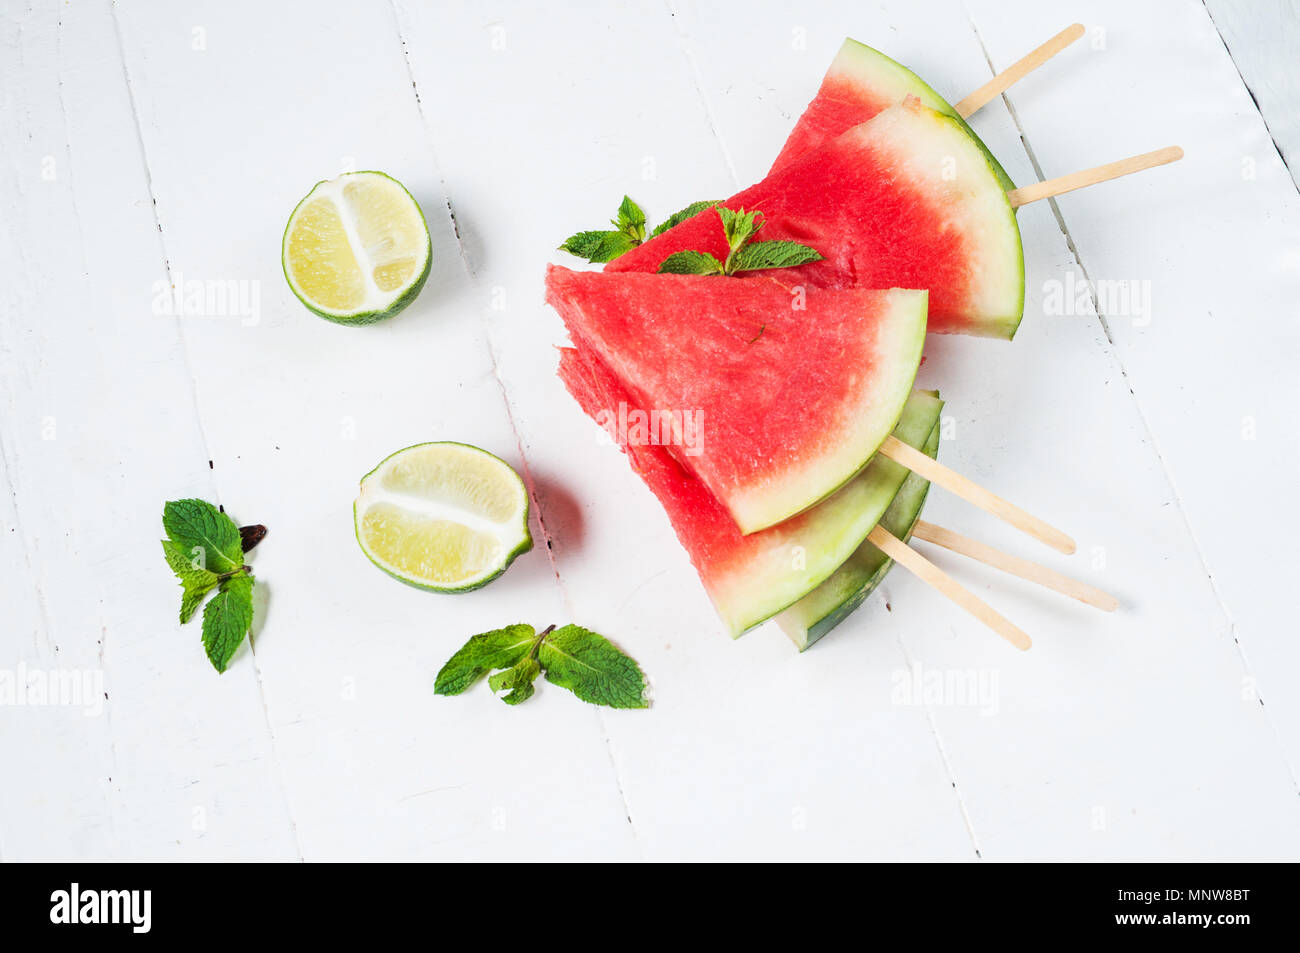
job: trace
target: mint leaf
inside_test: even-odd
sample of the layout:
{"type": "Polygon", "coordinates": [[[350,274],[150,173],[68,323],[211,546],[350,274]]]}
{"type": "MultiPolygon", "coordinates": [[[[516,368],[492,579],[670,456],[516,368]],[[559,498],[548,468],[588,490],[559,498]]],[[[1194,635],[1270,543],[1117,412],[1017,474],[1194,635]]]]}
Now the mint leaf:
{"type": "Polygon", "coordinates": [[[526,624],[516,624],[474,636],[448,660],[436,676],[434,690],[439,696],[460,694],[490,671],[508,668],[515,665],[531,653],[536,637],[534,627],[526,624]]]}
{"type": "Polygon", "coordinates": [[[604,263],[612,260],[632,249],[637,243],[622,231],[581,231],[569,237],[558,249],[594,263],[604,263]]]}
{"type": "Polygon", "coordinates": [[[559,246],[559,250],[565,251],[593,263],[604,263],[615,259],[643,242],[646,236],[645,230],[646,222],[645,214],[631,198],[625,195],[612,222],[616,230],[594,230],[575,233],[559,246]]]}
{"type": "Polygon", "coordinates": [[[207,593],[217,586],[221,579],[219,575],[196,565],[203,559],[202,550],[197,547],[194,556],[187,554],[175,543],[170,540],[163,540],[162,544],[167,562],[181,582],[183,589],[180,617],[181,624],[188,622],[207,593]]]}
{"type": "Polygon", "coordinates": [[[216,507],[202,500],[186,499],[165,503],[162,525],[170,540],[198,563],[198,567],[222,574],[243,567],[243,550],[238,526],[216,507]]]}
{"type": "Polygon", "coordinates": [[[489,687],[496,694],[510,688],[509,693],[501,698],[506,704],[515,705],[526,700],[534,694],[533,683],[541,671],[540,664],[530,651],[527,655],[511,667],[503,670],[489,677],[489,687]]]}
{"type": "Polygon", "coordinates": [[[618,210],[616,219],[612,222],[620,232],[626,235],[637,244],[644,241],[646,220],[644,212],[635,202],[625,195],[618,210]]]}
{"type": "Polygon", "coordinates": [[[189,586],[206,585],[210,588],[219,581],[219,575],[203,567],[206,557],[202,548],[197,546],[187,553],[180,545],[170,540],[161,540],[166,560],[169,566],[184,585],[189,586]]]}
{"type": "Polygon", "coordinates": [[[695,202],[672,215],[662,223],[654,228],[651,233],[651,237],[656,237],[666,231],[704,211],[720,204],[718,200],[695,202]]]}
{"type": "Polygon", "coordinates": [[[182,602],[180,612],[180,620],[182,624],[188,621],[206,594],[220,582],[220,576],[198,565],[204,558],[202,550],[197,547],[194,556],[181,551],[180,546],[170,540],[163,540],[162,544],[167,562],[180,581],[183,587],[182,602]]]}
{"type": "MultiPolygon", "coordinates": [[[[743,208],[738,211],[734,211],[724,206],[719,206],[718,210],[723,226],[725,236],[732,254],[749,241],[762,226],[764,220],[763,213],[756,211],[747,213],[743,208]]],[[[728,265],[732,256],[728,255],[728,265]]],[[[732,269],[728,268],[727,273],[731,273],[732,269]]]]}
{"type": "Polygon", "coordinates": [[[214,581],[211,585],[201,585],[193,586],[186,583],[183,590],[179,619],[182,624],[187,623],[203,600],[216,584],[214,581]]]}
{"type": "Polygon", "coordinates": [[[583,701],[615,708],[648,708],[646,679],[636,663],[611,642],[599,634],[575,625],[566,625],[546,635],[541,642],[538,657],[547,681],[570,690],[583,701]]]}
{"type": "Polygon", "coordinates": [[[219,592],[204,608],[202,640],[208,657],[218,672],[224,672],[230,660],[250,629],[253,617],[252,591],[254,578],[246,572],[240,572],[221,581],[219,592]]]}
{"type": "Polygon", "coordinates": [[[732,273],[760,269],[793,267],[821,260],[823,256],[811,247],[792,241],[775,240],[749,243],[740,248],[734,255],[732,273]]]}
{"type": "Polygon", "coordinates": [[[658,273],[663,274],[698,275],[724,275],[724,264],[710,253],[695,251],[681,251],[668,256],[659,266],[658,273]]]}

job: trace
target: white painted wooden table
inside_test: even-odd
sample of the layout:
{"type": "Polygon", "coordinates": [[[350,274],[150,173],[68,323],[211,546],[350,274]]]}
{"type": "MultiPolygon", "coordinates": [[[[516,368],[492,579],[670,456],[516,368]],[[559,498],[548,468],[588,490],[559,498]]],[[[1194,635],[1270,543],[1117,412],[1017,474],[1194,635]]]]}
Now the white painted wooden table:
{"type": "Polygon", "coordinates": [[[1195,2],[686,3],[202,2],[2,2],[0,374],[2,671],[80,672],[103,680],[103,705],[0,707],[0,858],[532,859],[809,858],[1300,858],[1300,640],[1294,620],[1297,444],[1293,390],[1300,351],[1300,197],[1205,6],[1195,2]],[[933,343],[921,382],[943,388],[951,418],[943,458],[1077,535],[1080,555],[1058,558],[937,490],[926,515],[1114,590],[1125,605],[1110,617],[938,553],[934,557],[1037,637],[1021,656],[900,570],[852,621],[801,657],[771,625],[729,642],[655,502],[564,393],[553,373],[561,323],[540,301],[543,269],[564,234],[603,221],[626,191],[656,216],[760,178],[845,34],[910,63],[953,101],[1074,19],[1089,36],[974,117],[977,130],[1020,184],[1176,142],[1187,148],[1182,163],[1020,211],[1028,269],[1027,317],[1014,344],[950,338],[933,343]],[[371,568],[353,541],[350,508],[358,477],[393,449],[428,439],[469,440],[526,469],[537,504],[539,546],[490,588],[443,598],[405,588],[371,568]],[[361,331],[333,326],[305,312],[284,286],[277,257],[284,220],[312,183],[347,168],[384,168],[414,190],[433,228],[435,268],[421,299],[394,322],[361,331]],[[598,711],[545,684],[525,707],[510,710],[481,688],[455,700],[432,695],[432,674],[468,634],[517,621],[579,621],[618,638],[654,679],[650,712],[598,711]],[[192,494],[271,529],[254,560],[262,594],[254,643],[219,677],[203,657],[197,624],[177,626],[177,590],[159,554],[161,503],[192,494]],[[1044,314],[1053,284],[1080,276],[1150,283],[1150,310],[1044,314]],[[259,296],[246,315],[158,314],[155,284],[236,280],[259,296]],[[983,692],[908,693],[913,679],[967,677],[983,692]]]}

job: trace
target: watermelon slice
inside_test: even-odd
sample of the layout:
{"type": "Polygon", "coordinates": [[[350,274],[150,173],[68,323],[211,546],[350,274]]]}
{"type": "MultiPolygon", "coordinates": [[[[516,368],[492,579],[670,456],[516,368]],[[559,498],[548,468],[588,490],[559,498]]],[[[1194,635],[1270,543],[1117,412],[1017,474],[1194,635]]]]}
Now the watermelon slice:
{"type": "Polygon", "coordinates": [[[777,525],[823,500],[859,473],[898,422],[920,361],[926,322],[926,293],[906,290],[810,290],[796,293],[768,277],[748,278],[579,272],[551,265],[547,274],[547,300],[559,311],[576,343],[589,348],[634,398],[627,403],[655,412],[660,421],[687,414],[699,431],[691,447],[674,447],[678,459],[730,513],[741,532],[749,534],[777,525]]]}
{"type": "MultiPolygon", "coordinates": [[[[633,468],[660,501],[729,633],[735,637],[792,605],[822,584],[859,548],[907,479],[907,471],[885,458],[877,458],[856,478],[824,502],[791,520],[757,533],[742,536],[728,513],[700,481],[692,476],[664,446],[622,443],[633,468]]],[[[559,375],[585,412],[597,421],[608,420],[608,413],[622,402],[636,407],[630,394],[589,348],[561,348],[559,375]]],[[[942,404],[929,394],[917,392],[910,396],[895,434],[913,446],[920,446],[933,428],[942,404]]]]}
{"type": "MultiPolygon", "coordinates": [[[[795,240],[813,246],[825,259],[793,269],[764,272],[787,285],[826,288],[912,288],[929,290],[929,331],[1012,338],[1022,316],[1024,291],[1023,257],[1018,226],[1004,189],[983,152],[956,121],[909,98],[798,159],[724,203],[730,208],[761,209],[767,218],[758,238],[795,240]]],[[[624,254],[606,266],[606,272],[655,272],[666,256],[681,250],[701,250],[724,258],[727,248],[718,211],[710,208],[624,254]]]]}
{"type": "Polygon", "coordinates": [[[913,96],[926,106],[950,117],[959,124],[985,154],[991,167],[1005,190],[1013,189],[1015,185],[992,154],[956,110],[917,75],[891,58],[868,46],[850,38],[845,40],[827,72],[818,93],[800,118],[770,170],[777,171],[856,125],[871,119],[882,111],[913,96]]]}
{"type": "MultiPolygon", "coordinates": [[[[777,616],[776,622],[802,652],[846,618],[874,592],[892,567],[893,561],[869,541],[865,541],[856,552],[829,578],[816,589],[777,616]]],[[[909,473],[900,490],[879,522],[880,526],[904,542],[908,540],[919,517],[928,493],[929,482],[915,473],[909,473]]],[[[939,413],[942,407],[936,392],[928,392],[935,396],[934,426],[920,449],[931,457],[936,456],[940,437],[939,413]]]]}

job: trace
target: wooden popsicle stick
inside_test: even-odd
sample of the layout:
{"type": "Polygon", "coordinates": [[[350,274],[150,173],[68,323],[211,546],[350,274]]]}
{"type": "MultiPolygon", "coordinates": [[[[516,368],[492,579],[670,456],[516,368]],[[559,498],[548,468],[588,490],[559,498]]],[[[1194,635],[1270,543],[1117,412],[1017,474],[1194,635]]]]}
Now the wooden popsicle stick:
{"type": "Polygon", "coordinates": [[[1180,146],[1172,146],[1157,150],[1008,191],[1007,196],[1012,207],[1017,208],[1031,202],[1058,195],[1151,168],[1179,160],[1184,154],[1180,146]]]}
{"type": "Polygon", "coordinates": [[[1009,621],[981,599],[958,583],[919,553],[912,549],[878,524],[868,536],[868,540],[889,557],[912,572],[943,595],[964,609],[1022,652],[1029,649],[1032,643],[1028,635],[1009,621]]]}
{"type": "Polygon", "coordinates": [[[927,521],[918,520],[913,531],[913,538],[931,543],[1057,592],[1104,611],[1114,611],[1120,604],[1115,597],[1101,590],[1028,560],[1000,551],[988,545],[927,521]]]}
{"type": "Polygon", "coordinates": [[[955,110],[964,120],[1028,74],[1084,35],[1084,25],[1076,23],[1057,34],[1006,69],[1000,72],[987,82],[955,105],[955,110]]]}
{"type": "Polygon", "coordinates": [[[1071,537],[912,447],[891,435],[882,443],[879,452],[931,482],[944,488],[1064,554],[1075,553],[1077,546],[1071,537]]]}

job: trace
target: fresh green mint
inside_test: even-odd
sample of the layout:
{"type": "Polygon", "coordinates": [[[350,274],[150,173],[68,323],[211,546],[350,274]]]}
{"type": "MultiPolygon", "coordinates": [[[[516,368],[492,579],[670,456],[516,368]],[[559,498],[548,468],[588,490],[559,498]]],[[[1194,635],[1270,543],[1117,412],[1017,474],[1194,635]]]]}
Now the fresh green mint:
{"type": "Polygon", "coordinates": [[[657,236],[705,210],[721,204],[716,201],[704,201],[696,202],[675,213],[662,223],[654,228],[651,233],[652,238],[657,236]]]}
{"type": "Polygon", "coordinates": [[[734,275],[741,272],[774,268],[789,268],[821,260],[823,256],[811,247],[797,242],[780,240],[764,241],[752,241],[755,235],[763,225],[764,217],[761,211],[746,212],[743,208],[737,212],[720,205],[717,208],[729,249],[725,261],[720,261],[711,253],[699,251],[681,251],[668,256],[659,266],[658,273],[692,275],[734,275]]]}
{"type": "Polygon", "coordinates": [[[661,274],[700,275],[721,275],[725,273],[723,264],[712,253],[696,251],[680,251],[669,256],[661,264],[657,272],[661,274]]]}
{"type": "Polygon", "coordinates": [[[253,613],[252,593],[253,579],[245,566],[235,574],[223,579],[218,588],[218,594],[204,607],[202,636],[204,647],[208,657],[218,672],[224,672],[229,662],[251,628],[253,613]]]}
{"type": "MultiPolygon", "coordinates": [[[[644,211],[629,197],[625,195],[611,224],[614,230],[598,230],[577,232],[569,238],[558,248],[593,263],[605,263],[618,257],[643,243],[647,239],[646,230],[647,221],[644,211]]],[[[674,214],[650,232],[650,237],[654,237],[706,209],[718,204],[715,200],[694,203],[674,214]]]]}
{"type": "Polygon", "coordinates": [[[532,652],[536,634],[532,625],[516,624],[474,636],[445,664],[436,677],[435,693],[445,695],[460,694],[490,671],[511,668],[532,652]]]}
{"type": "Polygon", "coordinates": [[[253,613],[253,576],[243,556],[267,534],[264,525],[238,527],[224,512],[203,500],[185,499],[166,503],[163,514],[163,528],[169,538],[162,541],[165,559],[183,587],[179,621],[186,624],[213,589],[217,594],[204,607],[202,638],[208,658],[219,673],[223,671],[251,628],[253,613]]]}
{"type": "Polygon", "coordinates": [[[592,263],[606,263],[624,254],[641,243],[618,231],[585,231],[576,233],[569,238],[558,248],[592,263]]]}
{"type": "Polygon", "coordinates": [[[534,694],[533,682],[542,674],[552,684],[565,688],[587,703],[622,709],[649,707],[647,682],[636,662],[603,636],[577,625],[550,626],[539,633],[529,624],[516,624],[474,636],[452,656],[436,676],[434,690],[439,695],[459,695],[490,672],[489,687],[511,706],[526,700],[534,694]]]}
{"type": "Polygon", "coordinates": [[[617,212],[615,220],[612,222],[621,233],[625,234],[638,243],[645,240],[646,217],[641,208],[629,197],[625,195],[617,212]]]}

